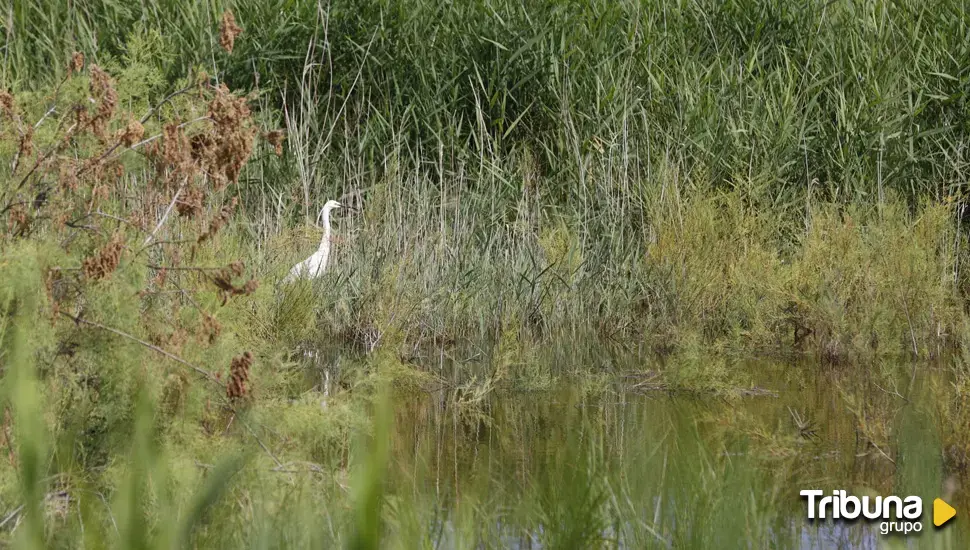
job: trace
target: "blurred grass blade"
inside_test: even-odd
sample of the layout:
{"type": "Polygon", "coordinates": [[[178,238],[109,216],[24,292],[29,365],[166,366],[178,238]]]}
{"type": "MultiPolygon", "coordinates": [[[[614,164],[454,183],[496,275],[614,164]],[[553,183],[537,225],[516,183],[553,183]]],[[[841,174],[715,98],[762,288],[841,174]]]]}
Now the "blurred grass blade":
{"type": "Polygon", "coordinates": [[[192,548],[191,541],[193,533],[202,523],[206,512],[216,504],[229,487],[232,477],[241,470],[246,461],[243,455],[232,455],[219,462],[207,476],[203,485],[192,498],[191,505],[181,520],[178,530],[179,534],[176,548],[192,548]]]}
{"type": "Polygon", "coordinates": [[[389,457],[389,442],[391,435],[391,400],[388,390],[383,390],[376,399],[375,407],[373,433],[354,482],[354,531],[347,548],[351,550],[379,550],[383,527],[381,518],[389,457]]]}

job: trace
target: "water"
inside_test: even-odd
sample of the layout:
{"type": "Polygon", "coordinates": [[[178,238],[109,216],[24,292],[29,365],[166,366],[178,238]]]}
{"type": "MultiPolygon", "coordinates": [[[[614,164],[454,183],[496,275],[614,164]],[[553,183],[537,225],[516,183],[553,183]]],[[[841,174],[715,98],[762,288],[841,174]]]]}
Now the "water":
{"type": "Polygon", "coordinates": [[[603,388],[568,380],[550,392],[493,392],[481,400],[457,404],[451,391],[396,397],[388,507],[401,538],[437,548],[478,547],[547,548],[617,547],[622,548],[875,548],[887,546],[965,548],[970,540],[965,492],[946,488],[956,480],[942,470],[940,436],[926,382],[940,373],[910,377],[908,368],[879,382],[848,369],[834,370],[811,365],[742,364],[749,386],[767,390],[741,396],[657,389],[635,377],[619,377],[603,388]],[[922,533],[906,537],[881,535],[879,522],[807,521],[806,499],[798,495],[801,489],[845,490],[854,495],[920,495],[923,499],[922,533]],[[932,500],[944,495],[959,510],[956,518],[940,531],[932,527],[932,500]]]}

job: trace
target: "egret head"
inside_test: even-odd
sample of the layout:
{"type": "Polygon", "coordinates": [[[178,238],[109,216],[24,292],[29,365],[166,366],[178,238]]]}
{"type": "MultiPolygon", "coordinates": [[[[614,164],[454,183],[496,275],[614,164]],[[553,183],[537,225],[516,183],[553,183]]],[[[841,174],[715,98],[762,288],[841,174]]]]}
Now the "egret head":
{"type": "Polygon", "coordinates": [[[341,203],[335,200],[329,200],[324,206],[320,213],[321,217],[324,213],[326,213],[338,208],[342,208],[343,206],[341,203]]]}

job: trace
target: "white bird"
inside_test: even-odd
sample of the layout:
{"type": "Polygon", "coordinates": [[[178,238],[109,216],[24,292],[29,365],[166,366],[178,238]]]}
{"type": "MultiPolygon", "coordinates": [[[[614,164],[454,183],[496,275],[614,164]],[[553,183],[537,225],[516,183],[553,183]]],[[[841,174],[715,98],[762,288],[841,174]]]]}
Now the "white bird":
{"type": "Polygon", "coordinates": [[[301,278],[315,278],[320,276],[325,272],[328,262],[330,250],[331,229],[330,214],[332,210],[344,207],[341,203],[335,200],[329,200],[324,206],[320,214],[323,218],[324,228],[324,232],[319,249],[307,259],[294,266],[283,280],[283,282],[293,282],[301,278]]]}

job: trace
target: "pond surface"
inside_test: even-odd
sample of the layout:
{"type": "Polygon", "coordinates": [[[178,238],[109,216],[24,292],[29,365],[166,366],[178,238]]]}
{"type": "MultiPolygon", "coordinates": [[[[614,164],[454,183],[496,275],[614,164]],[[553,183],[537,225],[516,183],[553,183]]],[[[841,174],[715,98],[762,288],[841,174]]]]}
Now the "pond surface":
{"type": "Polygon", "coordinates": [[[457,395],[451,392],[397,397],[391,448],[390,512],[421,546],[440,548],[470,547],[549,548],[617,547],[624,548],[857,548],[904,547],[967,548],[970,535],[967,499],[957,480],[943,471],[940,434],[927,388],[934,374],[911,376],[908,368],[881,384],[850,373],[812,365],[741,364],[756,392],[718,394],[669,391],[649,377],[623,376],[599,387],[567,382],[554,391],[457,395]],[[807,500],[799,495],[801,489],[844,490],[853,495],[922,496],[922,533],[906,537],[880,534],[881,522],[807,521],[807,500]],[[933,499],[942,496],[958,510],[956,518],[939,531],[932,525],[933,499]]]}

